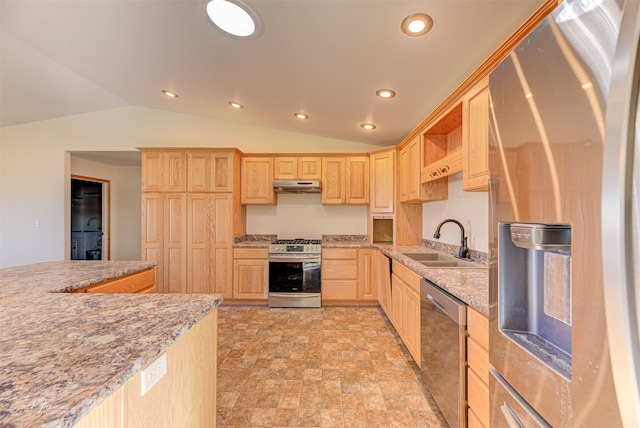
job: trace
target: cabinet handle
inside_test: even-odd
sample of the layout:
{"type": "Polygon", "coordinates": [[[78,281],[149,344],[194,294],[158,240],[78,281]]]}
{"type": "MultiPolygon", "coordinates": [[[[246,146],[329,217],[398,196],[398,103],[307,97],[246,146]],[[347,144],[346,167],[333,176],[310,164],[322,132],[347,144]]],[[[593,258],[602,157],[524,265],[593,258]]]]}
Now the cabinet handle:
{"type": "Polygon", "coordinates": [[[426,295],[427,299],[433,303],[436,307],[446,314],[448,314],[448,312],[445,306],[444,306],[440,303],[432,296],[428,293],[426,293],[426,295]]]}

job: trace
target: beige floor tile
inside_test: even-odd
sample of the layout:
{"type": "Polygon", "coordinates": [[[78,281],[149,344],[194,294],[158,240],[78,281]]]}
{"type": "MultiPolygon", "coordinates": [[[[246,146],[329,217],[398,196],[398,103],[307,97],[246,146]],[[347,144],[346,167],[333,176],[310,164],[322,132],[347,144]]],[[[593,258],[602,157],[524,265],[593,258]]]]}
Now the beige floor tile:
{"type": "Polygon", "coordinates": [[[276,408],[254,408],[251,414],[250,421],[250,425],[263,426],[273,426],[276,413],[276,408]]]}
{"type": "Polygon", "coordinates": [[[343,412],[341,409],[321,409],[321,422],[320,427],[344,427],[343,412]]]}
{"type": "Polygon", "coordinates": [[[298,426],[298,409],[278,408],[275,415],[274,422],[274,426],[278,426],[293,427],[298,426]]]}
{"type": "Polygon", "coordinates": [[[321,409],[299,409],[298,414],[298,421],[297,425],[300,427],[320,427],[321,421],[321,409]]]}

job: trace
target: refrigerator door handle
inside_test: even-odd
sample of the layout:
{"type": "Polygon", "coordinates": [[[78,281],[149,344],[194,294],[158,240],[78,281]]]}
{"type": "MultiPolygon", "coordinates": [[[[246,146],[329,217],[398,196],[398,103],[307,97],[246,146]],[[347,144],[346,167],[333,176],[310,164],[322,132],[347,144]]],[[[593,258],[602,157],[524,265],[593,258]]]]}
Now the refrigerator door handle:
{"type": "Polygon", "coordinates": [[[506,421],[509,428],[524,428],[524,426],[513,410],[511,408],[505,401],[500,409],[506,421]]]}
{"type": "Polygon", "coordinates": [[[636,138],[640,138],[640,124],[638,91],[640,86],[640,71],[637,67],[640,30],[640,8],[637,1],[626,1],[612,69],[612,78],[607,110],[603,166],[601,230],[604,292],[608,337],[613,375],[621,418],[625,426],[635,426],[640,418],[640,342],[640,284],[638,278],[638,267],[634,265],[640,257],[638,246],[639,213],[638,196],[640,157],[636,138]],[[635,171],[634,166],[634,145],[635,149],[635,171]]]}

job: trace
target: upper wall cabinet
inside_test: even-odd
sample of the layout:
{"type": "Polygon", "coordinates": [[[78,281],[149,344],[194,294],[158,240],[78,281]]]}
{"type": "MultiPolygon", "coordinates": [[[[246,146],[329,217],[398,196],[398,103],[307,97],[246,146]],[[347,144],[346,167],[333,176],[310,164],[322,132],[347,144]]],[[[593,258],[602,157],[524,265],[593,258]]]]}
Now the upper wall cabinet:
{"type": "Polygon", "coordinates": [[[157,192],[185,192],[187,187],[186,165],[187,161],[187,154],[182,151],[150,151],[144,150],[142,153],[142,191],[157,192]]]}
{"type": "Polygon", "coordinates": [[[370,204],[370,209],[372,214],[388,214],[394,212],[395,162],[395,147],[370,154],[370,185],[371,189],[370,204]]]}
{"type": "Polygon", "coordinates": [[[488,140],[489,104],[488,79],[484,78],[465,95],[463,103],[463,191],[488,191],[488,140]]]}
{"type": "Polygon", "coordinates": [[[322,157],[322,204],[369,204],[369,156],[350,156],[348,157],[322,157]]]}
{"type": "Polygon", "coordinates": [[[321,157],[283,157],[279,156],[274,158],[274,180],[321,180],[321,157]]]}
{"type": "Polygon", "coordinates": [[[424,155],[425,163],[421,173],[421,182],[426,183],[446,177],[454,173],[462,171],[462,119],[463,113],[462,102],[437,119],[438,120],[423,133],[424,155]]]}
{"type": "Polygon", "coordinates": [[[241,164],[241,204],[260,204],[267,205],[276,203],[275,193],[273,189],[274,173],[274,161],[273,157],[243,157],[241,164]]]}
{"type": "Polygon", "coordinates": [[[188,154],[188,192],[233,192],[234,174],[238,169],[238,167],[234,168],[234,160],[239,158],[234,155],[233,149],[226,151],[190,151],[188,154]]]}

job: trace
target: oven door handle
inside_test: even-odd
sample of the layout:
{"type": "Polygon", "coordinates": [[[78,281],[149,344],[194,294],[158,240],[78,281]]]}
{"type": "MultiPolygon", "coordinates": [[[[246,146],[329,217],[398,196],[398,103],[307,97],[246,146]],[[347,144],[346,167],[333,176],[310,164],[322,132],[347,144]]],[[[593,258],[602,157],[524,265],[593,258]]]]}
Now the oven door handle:
{"type": "Polygon", "coordinates": [[[303,258],[287,257],[271,257],[267,260],[270,262],[293,263],[317,262],[321,262],[321,258],[319,257],[308,257],[303,258]]]}

